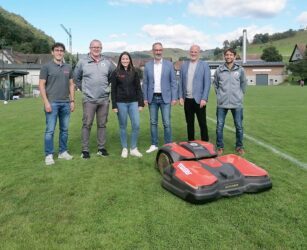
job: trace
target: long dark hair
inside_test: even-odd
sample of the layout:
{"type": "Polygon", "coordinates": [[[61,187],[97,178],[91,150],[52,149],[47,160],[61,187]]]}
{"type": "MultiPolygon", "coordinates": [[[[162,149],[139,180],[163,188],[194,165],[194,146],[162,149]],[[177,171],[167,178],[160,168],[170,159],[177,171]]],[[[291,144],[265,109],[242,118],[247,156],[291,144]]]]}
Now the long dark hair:
{"type": "Polygon", "coordinates": [[[124,70],[124,68],[122,64],[121,65],[121,60],[122,56],[126,55],[128,56],[130,61],[128,67],[128,69],[126,70],[131,71],[135,71],[135,69],[133,65],[132,59],[130,55],[127,51],[125,51],[121,53],[118,60],[117,69],[116,67],[117,71],[122,70],[124,70]]]}

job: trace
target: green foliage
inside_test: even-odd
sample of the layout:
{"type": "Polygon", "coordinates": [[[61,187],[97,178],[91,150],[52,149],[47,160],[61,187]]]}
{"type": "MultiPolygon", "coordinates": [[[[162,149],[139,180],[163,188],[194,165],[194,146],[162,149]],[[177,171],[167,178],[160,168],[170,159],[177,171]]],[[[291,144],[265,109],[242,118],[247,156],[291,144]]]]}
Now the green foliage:
{"type": "Polygon", "coordinates": [[[290,62],[288,66],[287,67],[288,71],[289,69],[293,75],[294,76],[299,77],[299,79],[305,79],[306,82],[307,78],[307,51],[306,51],[303,59],[295,62],[290,62]]]}
{"type": "Polygon", "coordinates": [[[151,58],[151,56],[147,54],[141,53],[143,52],[132,52],[131,55],[132,58],[145,58],[143,59],[151,58]]]}
{"type": "MultiPolygon", "coordinates": [[[[286,37],[288,38],[283,38],[279,40],[272,40],[272,38],[269,42],[256,44],[254,43],[249,43],[247,47],[247,54],[258,55],[259,55],[259,58],[263,52],[263,48],[264,49],[271,46],[275,46],[283,57],[283,61],[286,62],[288,61],[290,56],[293,51],[295,44],[303,43],[305,44],[307,40],[307,31],[303,30],[298,30],[300,31],[293,31],[293,35],[286,37]]],[[[238,40],[235,40],[230,42],[230,47],[235,48],[239,44],[238,40]]],[[[210,57],[213,58],[213,56],[210,57]]]]}
{"type": "Polygon", "coordinates": [[[275,33],[270,36],[270,40],[273,41],[275,41],[291,37],[296,36],[294,35],[298,32],[291,29],[290,29],[287,31],[279,33],[275,33]]]}
{"type": "Polygon", "coordinates": [[[33,41],[32,42],[32,52],[35,53],[50,53],[51,47],[47,40],[43,39],[37,39],[33,41]]]}
{"type": "Polygon", "coordinates": [[[234,49],[236,49],[238,47],[242,47],[243,45],[243,36],[240,36],[239,38],[230,42],[230,47],[234,49]]]}
{"type": "Polygon", "coordinates": [[[143,71],[139,68],[135,68],[135,70],[138,74],[140,79],[143,79],[143,71]]]}
{"type": "Polygon", "coordinates": [[[223,43],[223,49],[229,48],[230,46],[230,42],[227,40],[226,39],[223,43]]]}
{"type": "Polygon", "coordinates": [[[253,42],[251,43],[255,44],[258,44],[265,43],[269,42],[269,34],[267,33],[263,34],[259,33],[261,34],[255,34],[254,39],[253,37],[253,42]]]}
{"type": "Polygon", "coordinates": [[[181,61],[188,61],[189,59],[189,57],[187,56],[181,56],[181,58],[180,56],[178,60],[181,61]]]}
{"type": "Polygon", "coordinates": [[[0,7],[0,36],[2,40],[1,45],[7,47],[12,47],[14,50],[25,53],[49,53],[51,46],[54,42],[54,39],[47,35],[43,32],[37,29],[30,24],[23,18],[20,16],[6,11],[0,7]]]}
{"type": "Polygon", "coordinates": [[[71,64],[73,69],[74,69],[78,61],[78,59],[76,55],[73,55],[68,52],[66,52],[64,56],[64,58],[65,62],[71,64]]]}
{"type": "Polygon", "coordinates": [[[223,49],[221,49],[218,47],[217,46],[214,50],[213,54],[214,54],[215,59],[222,59],[223,55],[223,49]]]}
{"type": "Polygon", "coordinates": [[[253,40],[252,44],[261,44],[266,43],[270,41],[276,41],[287,38],[295,36],[298,31],[295,31],[291,29],[290,29],[287,31],[279,33],[275,33],[271,35],[267,34],[269,33],[261,34],[263,33],[257,34],[255,34],[253,40]]]}
{"type": "Polygon", "coordinates": [[[276,48],[277,47],[271,46],[266,48],[263,51],[262,56],[261,54],[261,59],[268,62],[275,62],[282,61],[282,56],[276,48]]]}
{"type": "MultiPolygon", "coordinates": [[[[76,92],[76,110],[71,116],[69,132],[69,148],[74,157],[73,161],[56,160],[54,167],[45,167],[43,160],[43,137],[45,125],[41,99],[23,99],[5,105],[1,104],[0,113],[1,154],[0,165],[0,249],[232,249],[306,249],[306,188],[307,174],[305,170],[245,138],[246,158],[268,171],[272,179],[274,189],[260,194],[247,194],[236,197],[222,199],[202,205],[192,205],[174,196],[160,186],[161,177],[154,167],[155,154],[146,154],[140,159],[133,158],[121,159],[120,154],[121,150],[117,114],[110,112],[107,127],[107,146],[110,156],[103,158],[96,156],[96,125],[93,124],[90,147],[92,155],[91,159],[86,161],[80,158],[80,129],[82,121],[82,102],[80,93],[76,92]]],[[[244,132],[249,135],[275,147],[303,162],[307,162],[306,148],[301,144],[307,140],[306,126],[307,122],[306,109],[307,92],[298,87],[248,87],[244,107],[244,132]]],[[[186,127],[183,108],[179,106],[173,106],[172,113],[173,137],[175,141],[186,140],[186,127]]],[[[148,108],[139,114],[141,120],[139,148],[142,153],[148,148],[150,141],[148,108]]],[[[225,129],[224,133],[226,153],[233,153],[235,134],[225,129]]],[[[211,89],[207,112],[209,118],[215,118],[215,94],[211,89]]],[[[210,141],[215,142],[215,124],[208,119],[210,141]]],[[[231,114],[227,114],[226,125],[233,126],[231,114]]],[[[160,139],[164,138],[160,122],[160,139]]],[[[58,129],[55,135],[55,144],[57,147],[58,129]]]]}

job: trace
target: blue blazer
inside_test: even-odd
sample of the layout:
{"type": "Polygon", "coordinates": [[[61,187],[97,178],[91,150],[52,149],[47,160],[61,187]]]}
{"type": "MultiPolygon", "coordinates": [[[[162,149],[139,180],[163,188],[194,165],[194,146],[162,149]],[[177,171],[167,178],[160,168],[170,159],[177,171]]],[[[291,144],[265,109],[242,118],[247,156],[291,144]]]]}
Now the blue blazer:
{"type": "MultiPolygon", "coordinates": [[[[163,102],[168,104],[169,103],[173,100],[177,100],[178,98],[178,88],[173,64],[169,61],[164,59],[162,59],[161,85],[161,95],[162,93],[163,102]]],[[[142,86],[144,98],[144,101],[148,100],[148,103],[151,103],[153,98],[154,90],[154,61],[152,60],[145,64],[143,82],[142,86]]]]}
{"type": "MultiPolygon", "coordinates": [[[[199,104],[201,100],[209,101],[208,100],[208,98],[211,85],[211,74],[210,69],[208,64],[204,61],[199,60],[195,70],[193,81],[192,95],[196,102],[197,103],[199,104]]],[[[180,72],[179,89],[179,98],[181,98],[185,99],[186,97],[188,75],[189,61],[187,61],[182,64],[180,72]]]]}

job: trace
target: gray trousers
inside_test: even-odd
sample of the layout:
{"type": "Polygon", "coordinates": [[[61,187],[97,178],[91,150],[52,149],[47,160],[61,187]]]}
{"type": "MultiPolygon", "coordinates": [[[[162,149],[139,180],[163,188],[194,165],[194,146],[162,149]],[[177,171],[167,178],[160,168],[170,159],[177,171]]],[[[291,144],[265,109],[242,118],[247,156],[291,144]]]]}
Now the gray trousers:
{"type": "Polygon", "coordinates": [[[109,99],[98,104],[96,103],[87,102],[83,102],[83,117],[82,122],[83,120],[82,133],[82,151],[86,151],[89,152],[89,143],[90,133],[93,122],[96,113],[97,133],[97,139],[98,149],[100,149],[105,148],[106,138],[106,126],[109,109],[109,99]]]}

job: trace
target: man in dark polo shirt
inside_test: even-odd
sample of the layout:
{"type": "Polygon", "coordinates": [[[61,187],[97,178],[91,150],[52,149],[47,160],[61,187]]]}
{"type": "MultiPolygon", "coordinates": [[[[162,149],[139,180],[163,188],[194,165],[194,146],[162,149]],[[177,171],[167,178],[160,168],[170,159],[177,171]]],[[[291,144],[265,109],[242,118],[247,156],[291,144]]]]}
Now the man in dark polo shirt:
{"type": "Polygon", "coordinates": [[[71,65],[64,63],[63,61],[65,50],[65,46],[61,43],[55,43],[52,47],[53,60],[42,66],[40,73],[39,88],[43,100],[46,119],[46,126],[44,142],[45,142],[45,161],[46,165],[51,165],[55,163],[53,158],[54,150],[53,137],[58,117],[59,120],[59,151],[58,158],[61,159],[70,160],[73,158],[67,151],[68,129],[70,117],[70,112],[73,112],[75,107],[74,102],[74,85],[71,65]]]}

